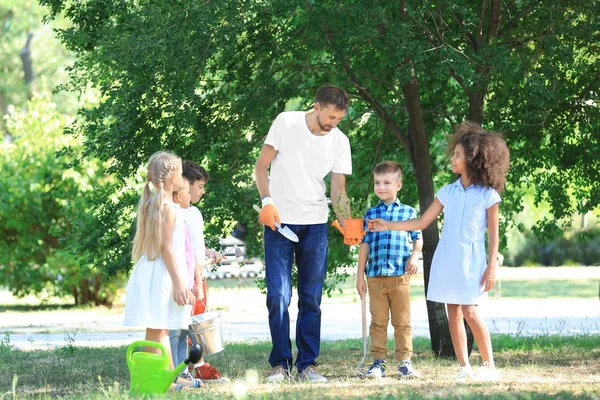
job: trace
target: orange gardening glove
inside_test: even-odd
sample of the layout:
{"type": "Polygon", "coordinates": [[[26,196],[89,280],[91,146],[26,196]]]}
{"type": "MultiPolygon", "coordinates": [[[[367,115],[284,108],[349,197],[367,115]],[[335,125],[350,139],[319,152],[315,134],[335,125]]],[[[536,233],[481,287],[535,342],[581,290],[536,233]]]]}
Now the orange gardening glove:
{"type": "Polygon", "coordinates": [[[280,218],[278,214],[277,210],[275,206],[271,204],[266,204],[261,210],[259,214],[259,220],[261,224],[268,226],[273,230],[275,230],[275,222],[281,224],[280,218]]]}

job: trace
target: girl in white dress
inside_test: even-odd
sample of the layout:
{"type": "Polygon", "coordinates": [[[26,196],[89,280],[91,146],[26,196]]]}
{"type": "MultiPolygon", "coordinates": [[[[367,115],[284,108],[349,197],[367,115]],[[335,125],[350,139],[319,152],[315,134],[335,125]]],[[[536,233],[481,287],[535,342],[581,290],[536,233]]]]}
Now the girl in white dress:
{"type": "Polygon", "coordinates": [[[452,171],[461,176],[457,181],[440,189],[431,205],[420,218],[399,222],[394,222],[376,219],[369,222],[371,231],[394,230],[425,230],[444,210],[444,223],[440,239],[433,257],[427,295],[428,300],[447,304],[450,333],[453,345],[460,367],[456,380],[463,381],[468,378],[484,381],[497,381],[500,376],[494,365],[490,335],[484,320],[480,317],[477,306],[479,302],[495,284],[499,241],[499,222],[498,205],[501,200],[498,193],[503,191],[510,158],[509,151],[501,134],[487,131],[471,121],[457,126],[449,144],[452,171]],[[477,374],[473,375],[468,356],[466,331],[463,322],[464,317],[472,331],[482,357],[482,365],[477,374]],[[488,235],[488,249],[486,262],[485,239],[486,226],[488,235]]]}
{"type": "MultiPolygon", "coordinates": [[[[147,180],[139,203],[136,232],[133,245],[132,256],[135,265],[127,283],[124,325],[146,327],[145,339],[160,343],[170,353],[169,329],[187,329],[194,297],[187,284],[187,269],[185,255],[185,226],[181,210],[172,201],[173,188],[182,185],[182,166],[181,159],[172,153],[161,151],[151,155],[147,169],[147,180]]],[[[155,348],[147,348],[146,351],[161,352],[155,348]]],[[[173,369],[172,357],[168,354],[173,369]]]]}

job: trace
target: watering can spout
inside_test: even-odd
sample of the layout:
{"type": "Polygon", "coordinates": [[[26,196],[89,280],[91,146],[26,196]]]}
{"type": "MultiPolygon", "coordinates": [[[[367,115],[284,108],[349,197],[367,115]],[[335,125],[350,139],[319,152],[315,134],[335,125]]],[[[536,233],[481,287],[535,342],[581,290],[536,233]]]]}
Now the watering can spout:
{"type": "Polygon", "coordinates": [[[196,344],[191,347],[188,358],[183,361],[172,370],[169,379],[171,380],[168,382],[174,382],[181,372],[190,364],[197,364],[202,357],[203,353],[203,348],[201,344],[196,344]]]}
{"type": "Polygon", "coordinates": [[[341,225],[337,219],[332,222],[332,226],[336,228],[340,231],[342,235],[345,235],[345,230],[341,225]]]}

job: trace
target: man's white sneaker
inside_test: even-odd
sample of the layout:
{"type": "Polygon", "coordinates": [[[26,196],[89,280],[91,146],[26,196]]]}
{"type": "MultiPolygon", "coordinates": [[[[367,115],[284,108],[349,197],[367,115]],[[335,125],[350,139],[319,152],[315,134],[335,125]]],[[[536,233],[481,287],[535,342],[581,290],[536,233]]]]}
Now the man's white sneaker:
{"type": "Polygon", "coordinates": [[[464,382],[468,379],[472,379],[473,378],[473,374],[472,369],[470,365],[466,365],[468,366],[460,367],[459,370],[458,375],[453,379],[457,382],[464,382]]]}
{"type": "Polygon", "coordinates": [[[487,382],[491,382],[500,381],[501,379],[499,372],[493,367],[490,367],[488,363],[484,362],[482,366],[480,367],[478,371],[473,377],[473,381],[487,382]]]}
{"type": "Polygon", "coordinates": [[[275,382],[282,382],[288,380],[289,380],[290,376],[289,371],[284,367],[280,365],[276,365],[278,366],[273,367],[271,374],[265,379],[269,382],[277,383],[275,382]]]}
{"type": "Polygon", "coordinates": [[[307,381],[311,382],[320,383],[327,382],[327,378],[326,378],[318,372],[316,366],[311,365],[306,368],[301,372],[298,375],[298,379],[302,381],[307,381]]]}

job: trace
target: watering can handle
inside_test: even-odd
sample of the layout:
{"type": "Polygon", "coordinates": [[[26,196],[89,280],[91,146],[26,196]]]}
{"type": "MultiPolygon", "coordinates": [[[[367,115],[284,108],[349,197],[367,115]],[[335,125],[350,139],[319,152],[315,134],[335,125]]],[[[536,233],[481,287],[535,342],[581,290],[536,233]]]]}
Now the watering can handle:
{"type": "Polygon", "coordinates": [[[133,362],[132,355],[135,348],[142,346],[154,347],[160,349],[162,357],[166,357],[166,351],[163,345],[159,343],[151,341],[144,340],[140,341],[136,341],[129,345],[126,355],[126,360],[129,367],[133,362]]]}

